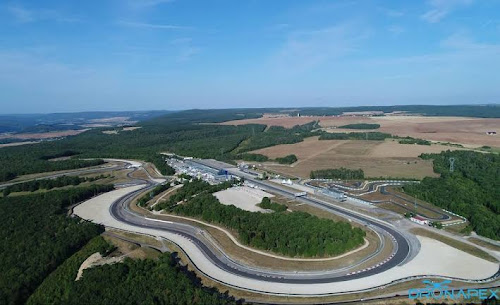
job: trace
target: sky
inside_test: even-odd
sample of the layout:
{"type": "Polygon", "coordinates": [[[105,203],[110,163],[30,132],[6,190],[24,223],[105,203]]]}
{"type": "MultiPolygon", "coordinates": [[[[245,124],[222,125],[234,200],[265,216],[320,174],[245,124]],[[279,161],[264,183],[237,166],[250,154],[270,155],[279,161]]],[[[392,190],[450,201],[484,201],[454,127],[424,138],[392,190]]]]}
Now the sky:
{"type": "Polygon", "coordinates": [[[374,0],[301,1],[289,0],[77,0],[7,1],[0,1],[0,113],[34,113],[121,110],[174,110],[196,108],[284,107],[428,104],[475,104],[500,103],[500,0],[422,0],[408,1],[374,0]]]}

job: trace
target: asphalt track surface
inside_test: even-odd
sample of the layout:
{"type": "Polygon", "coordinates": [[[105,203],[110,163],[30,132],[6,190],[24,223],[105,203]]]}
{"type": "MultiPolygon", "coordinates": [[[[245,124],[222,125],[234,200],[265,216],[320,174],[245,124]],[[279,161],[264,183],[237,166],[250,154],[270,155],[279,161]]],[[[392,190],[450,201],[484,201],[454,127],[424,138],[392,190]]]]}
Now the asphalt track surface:
{"type": "MultiPolygon", "coordinates": [[[[171,222],[160,222],[149,219],[132,211],[128,207],[132,199],[142,192],[155,186],[151,181],[146,181],[145,187],[121,197],[110,205],[110,214],[118,221],[138,227],[161,230],[183,236],[195,244],[203,254],[219,268],[236,275],[261,281],[283,283],[306,284],[332,283],[368,277],[388,270],[404,262],[410,251],[409,243],[403,235],[390,225],[375,220],[337,207],[313,198],[302,197],[297,199],[305,203],[320,207],[335,214],[339,214],[384,233],[387,236],[391,236],[396,249],[391,258],[384,263],[355,273],[331,274],[320,274],[280,273],[254,269],[243,265],[236,264],[222,255],[217,253],[209,246],[207,241],[200,234],[200,229],[190,225],[171,222]]],[[[295,198],[294,193],[275,185],[254,179],[245,175],[245,179],[267,190],[289,197],[295,198]]]]}
{"type": "MultiPolygon", "coordinates": [[[[384,185],[383,186],[384,182],[370,182],[367,189],[359,189],[367,192],[371,192],[375,190],[377,186],[380,186],[380,193],[386,195],[390,195],[395,197],[406,202],[412,206],[414,202],[396,194],[388,191],[384,185]]],[[[431,217],[422,213],[421,211],[418,214],[430,220],[450,220],[451,218],[450,216],[440,210],[429,207],[418,205],[418,207],[420,210],[424,210],[440,215],[439,217],[431,217]]],[[[410,209],[403,204],[397,202],[391,201],[373,201],[366,199],[362,199],[372,203],[375,205],[382,203],[387,203],[391,204],[396,205],[410,212],[414,212],[414,210],[410,209]]],[[[342,186],[343,185],[333,184],[334,185],[333,189],[337,191],[341,191],[345,192],[350,193],[350,190],[342,186]]]]}

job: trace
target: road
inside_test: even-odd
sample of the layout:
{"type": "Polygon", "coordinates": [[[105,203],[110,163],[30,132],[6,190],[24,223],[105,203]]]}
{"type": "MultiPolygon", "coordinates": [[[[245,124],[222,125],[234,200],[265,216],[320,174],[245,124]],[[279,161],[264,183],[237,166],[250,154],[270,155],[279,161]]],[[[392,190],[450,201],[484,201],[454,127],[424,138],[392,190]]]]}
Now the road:
{"type": "MultiPolygon", "coordinates": [[[[333,213],[338,214],[367,226],[391,238],[394,245],[395,251],[385,263],[374,266],[361,271],[346,273],[347,272],[338,273],[338,271],[305,274],[288,272],[275,272],[267,270],[257,270],[230,260],[227,256],[216,253],[201,233],[200,229],[191,225],[155,220],[147,218],[132,211],[128,208],[130,201],[140,193],[155,186],[155,182],[147,181],[145,187],[122,197],[115,201],[110,207],[110,213],[117,220],[133,226],[163,230],[186,237],[194,243],[206,257],[222,270],[244,277],[269,282],[305,284],[326,283],[331,283],[362,278],[383,272],[404,262],[410,252],[410,246],[404,235],[391,225],[361,214],[344,209],[315,198],[300,197],[295,199],[316,206],[333,213]]],[[[232,169],[223,167],[233,174],[242,176],[247,180],[263,188],[286,197],[295,198],[293,193],[276,185],[272,185],[264,181],[257,180],[250,176],[232,169]]]]}
{"type": "MultiPolygon", "coordinates": [[[[407,203],[408,205],[403,204],[390,200],[380,200],[374,201],[362,198],[363,200],[371,203],[375,205],[383,203],[393,204],[410,212],[415,212],[411,207],[413,207],[415,202],[401,196],[393,192],[387,191],[387,182],[375,181],[377,182],[369,182],[361,188],[357,189],[349,188],[339,184],[335,183],[329,183],[335,191],[339,191],[347,193],[353,196],[360,196],[351,192],[352,190],[361,191],[365,191],[365,193],[375,192],[380,187],[380,193],[384,195],[389,195],[399,199],[407,203]]],[[[430,220],[446,221],[451,219],[451,217],[440,209],[430,207],[422,205],[418,205],[419,210],[418,214],[430,220]],[[440,217],[432,217],[423,213],[422,210],[428,211],[437,215],[440,217]]],[[[307,182],[306,185],[310,185],[307,182]]]]}

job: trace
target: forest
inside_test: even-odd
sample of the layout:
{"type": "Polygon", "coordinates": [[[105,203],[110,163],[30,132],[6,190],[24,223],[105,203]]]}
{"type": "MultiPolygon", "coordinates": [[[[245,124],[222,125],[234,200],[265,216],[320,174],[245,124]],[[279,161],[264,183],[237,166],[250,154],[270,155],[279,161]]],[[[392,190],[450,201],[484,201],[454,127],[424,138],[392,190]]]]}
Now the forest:
{"type": "Polygon", "coordinates": [[[3,191],[3,197],[7,196],[11,193],[16,192],[33,192],[42,189],[46,190],[50,190],[54,188],[66,186],[76,186],[84,182],[93,182],[108,176],[102,175],[93,177],[89,177],[67,176],[64,175],[53,179],[42,179],[29,181],[15,184],[5,187],[3,191]]]}
{"type": "Polygon", "coordinates": [[[341,167],[342,168],[330,169],[324,169],[311,171],[310,176],[311,179],[334,179],[351,180],[355,180],[364,179],[364,172],[362,169],[358,169],[354,170],[341,167]]]}
{"type": "Polygon", "coordinates": [[[265,127],[264,125],[255,125],[257,126],[261,126],[262,129],[260,133],[252,133],[252,136],[250,137],[237,148],[235,152],[240,153],[250,151],[280,144],[291,144],[301,142],[304,138],[319,135],[322,133],[320,131],[312,131],[317,128],[318,122],[312,122],[302,125],[297,125],[289,129],[279,126],[272,126],[264,131],[265,127]]]}
{"type": "Polygon", "coordinates": [[[206,193],[212,193],[226,189],[232,186],[236,181],[227,181],[223,183],[216,185],[211,185],[203,180],[197,179],[193,179],[189,177],[191,180],[184,183],[183,187],[176,191],[176,193],[169,197],[169,200],[160,203],[154,206],[154,210],[172,209],[177,203],[182,201],[187,200],[196,195],[206,193]]]}
{"type": "Polygon", "coordinates": [[[380,128],[380,126],[379,124],[361,123],[358,123],[354,124],[349,124],[340,126],[337,128],[350,129],[376,129],[380,128]]]}
{"type": "Polygon", "coordinates": [[[109,191],[113,189],[113,185],[93,185],[93,186],[74,188],[67,190],[53,190],[48,192],[21,196],[5,197],[0,199],[0,262],[0,304],[23,304],[29,296],[48,274],[54,270],[67,258],[77,251],[90,240],[102,232],[103,228],[94,224],[67,217],[67,207],[73,204],[90,198],[100,193],[109,191]]]}
{"type": "Polygon", "coordinates": [[[167,174],[172,171],[165,165],[158,152],[171,151],[179,154],[197,157],[226,159],[231,157],[224,157],[244,140],[251,136],[252,131],[251,127],[221,126],[213,125],[209,126],[187,125],[182,127],[178,126],[173,126],[168,125],[149,126],[129,132],[116,134],[103,134],[100,129],[91,130],[76,136],[52,142],[44,142],[28,147],[3,147],[0,156],[0,179],[4,181],[13,179],[19,175],[51,171],[72,169],[103,164],[103,160],[82,160],[76,158],[127,158],[152,161],[163,173],[167,174]],[[50,161],[45,157],[59,154],[71,149],[80,153],[66,160],[50,161]]]}
{"type": "Polygon", "coordinates": [[[439,178],[426,177],[418,184],[409,184],[404,186],[404,191],[412,196],[432,203],[440,207],[451,211],[467,218],[470,223],[470,229],[474,230],[477,234],[500,241],[500,156],[496,154],[467,151],[447,151],[439,154],[423,154],[420,158],[433,160],[434,171],[440,174],[439,178]],[[455,158],[454,171],[450,173],[450,158],[455,158]]]}
{"type": "MultiPolygon", "coordinates": [[[[43,159],[45,150],[40,150],[34,145],[28,149],[20,147],[6,147],[2,148],[2,154],[0,154],[0,182],[11,180],[21,175],[35,173],[50,171],[56,171],[89,167],[104,164],[104,161],[100,159],[90,160],[71,159],[56,161],[50,161],[46,159],[43,159]]],[[[49,143],[41,143],[36,145],[46,145],[49,143]]]]}
{"type": "Polygon", "coordinates": [[[258,204],[258,206],[264,209],[269,209],[275,212],[283,212],[287,210],[287,206],[285,205],[279,204],[271,201],[268,197],[264,197],[261,202],[261,203],[258,204]]]}
{"type": "MultiPolygon", "coordinates": [[[[232,162],[240,157],[252,161],[262,162],[266,159],[260,155],[252,155],[247,153],[253,150],[281,144],[290,144],[300,142],[306,137],[319,136],[320,140],[383,140],[392,136],[388,134],[378,132],[354,133],[326,133],[318,130],[318,122],[313,122],[287,129],[282,127],[251,124],[238,126],[218,125],[214,123],[232,120],[259,117],[269,109],[228,109],[224,110],[192,110],[172,113],[138,123],[139,129],[115,134],[104,134],[102,129],[93,129],[78,135],[55,141],[43,142],[31,146],[3,147],[0,156],[0,181],[11,180],[21,175],[43,172],[73,169],[103,164],[102,158],[114,158],[146,160],[154,163],[161,172],[167,175],[173,171],[164,162],[159,152],[171,152],[179,155],[203,158],[213,158],[223,161],[232,162]],[[69,157],[69,159],[50,160],[61,156],[69,157]],[[98,158],[93,160],[88,158],[98,158]]],[[[322,108],[315,108],[314,111],[322,111],[322,108]]],[[[489,111],[498,109],[493,107],[489,111]]]]}
{"type": "Polygon", "coordinates": [[[175,174],[175,169],[168,165],[165,161],[165,156],[164,156],[160,154],[152,154],[149,158],[145,160],[145,161],[153,163],[158,170],[159,170],[162,175],[170,176],[175,174]]]}
{"type": "Polygon", "coordinates": [[[163,209],[184,216],[200,218],[205,221],[216,223],[237,230],[241,241],[248,245],[286,255],[293,256],[316,257],[336,255],[350,250],[362,244],[365,232],[358,228],[354,228],[346,222],[336,222],[326,219],[321,219],[315,216],[302,212],[280,213],[286,210],[286,206],[273,203],[265,199],[261,202],[263,208],[271,209],[279,213],[257,213],[245,211],[233,206],[223,205],[211,194],[232,186],[235,182],[227,182],[217,185],[211,185],[202,180],[194,179],[184,184],[168,201],[157,204],[153,209],[158,210],[163,209]],[[187,201],[181,205],[176,204],[182,201],[187,201]],[[296,230],[298,226],[302,230],[296,230]]]}
{"type": "Polygon", "coordinates": [[[353,228],[348,222],[337,222],[327,219],[322,219],[307,213],[299,212],[263,213],[246,211],[238,208],[233,205],[227,206],[220,203],[212,194],[203,193],[189,199],[185,204],[173,206],[169,212],[189,217],[196,217],[208,222],[220,224],[226,227],[236,230],[242,243],[257,248],[292,257],[320,257],[337,255],[343,253],[363,244],[365,232],[358,228],[353,228]]]}
{"type": "Polygon", "coordinates": [[[93,239],[79,251],[74,254],[45,279],[27,301],[27,305],[58,304],[82,304],[82,299],[87,304],[180,304],[237,304],[241,303],[227,294],[221,294],[217,290],[205,287],[194,273],[179,265],[175,255],[168,253],[162,254],[159,260],[133,260],[127,259],[121,263],[95,267],[85,270],[81,279],[75,281],[76,275],[80,266],[87,257],[96,252],[103,254],[109,253],[112,248],[102,237],[98,236],[93,239]]]}

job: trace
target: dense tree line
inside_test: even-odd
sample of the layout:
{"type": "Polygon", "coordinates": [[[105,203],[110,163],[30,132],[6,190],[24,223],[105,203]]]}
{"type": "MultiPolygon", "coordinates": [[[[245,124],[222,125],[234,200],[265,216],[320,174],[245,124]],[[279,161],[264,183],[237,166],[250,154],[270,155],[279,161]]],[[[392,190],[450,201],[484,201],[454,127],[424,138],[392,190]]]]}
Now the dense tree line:
{"type": "Polygon", "coordinates": [[[404,191],[413,196],[429,202],[463,216],[469,220],[471,228],[481,235],[498,240],[500,239],[500,158],[499,154],[482,153],[467,151],[448,151],[438,154],[424,154],[420,156],[425,159],[432,159],[435,172],[440,174],[439,178],[425,177],[421,183],[405,185],[404,191]],[[450,172],[449,158],[455,158],[454,171],[450,172]]]}
{"type": "Polygon", "coordinates": [[[365,232],[358,228],[354,228],[346,222],[337,222],[327,219],[321,219],[317,217],[303,212],[282,213],[265,213],[244,211],[232,205],[228,206],[221,204],[212,194],[203,193],[189,199],[187,203],[174,206],[170,211],[184,216],[200,218],[205,221],[220,224],[238,231],[240,240],[245,244],[258,248],[289,256],[312,257],[318,257],[336,255],[350,250],[362,244],[365,232]]]}
{"type": "Polygon", "coordinates": [[[358,169],[354,170],[341,167],[342,168],[330,169],[323,169],[311,171],[310,176],[311,179],[336,179],[351,180],[355,180],[364,179],[364,172],[362,169],[358,169]]]}
{"type": "Polygon", "coordinates": [[[15,184],[4,188],[3,193],[4,196],[8,196],[10,193],[17,192],[33,192],[37,190],[42,189],[49,190],[57,187],[61,187],[70,185],[75,186],[80,184],[84,182],[93,182],[108,176],[103,175],[98,175],[100,176],[90,177],[68,176],[62,176],[52,179],[42,179],[29,181],[15,184]]]}
{"type": "Polygon", "coordinates": [[[226,294],[221,294],[216,289],[205,287],[194,273],[179,265],[178,260],[175,256],[169,253],[162,254],[158,260],[147,259],[143,260],[134,260],[126,258],[123,262],[109,265],[96,266],[85,270],[82,277],[78,281],[74,280],[80,265],[91,253],[106,251],[105,242],[101,237],[97,242],[92,241],[79,252],[74,255],[51,275],[44,282],[28,301],[28,305],[47,304],[100,304],[203,304],[238,304],[243,303],[226,294]]]}
{"type": "Polygon", "coordinates": [[[336,133],[322,133],[320,137],[319,136],[319,140],[376,140],[378,141],[387,139],[392,137],[392,135],[386,133],[376,132],[360,132],[342,133],[338,133],[334,132],[336,133]]]}
{"type": "Polygon", "coordinates": [[[145,206],[149,200],[161,193],[169,189],[170,185],[168,184],[162,184],[157,186],[147,193],[139,198],[137,202],[137,205],[143,207],[141,206],[145,206]]]}
{"type": "Polygon", "coordinates": [[[93,185],[93,186],[63,190],[55,190],[43,193],[22,196],[6,197],[0,199],[0,262],[0,304],[23,304],[30,294],[43,280],[50,273],[60,264],[94,237],[103,231],[102,227],[94,224],[67,217],[67,207],[74,203],[80,202],[98,194],[113,189],[113,185],[93,185]]]}
{"type": "Polygon", "coordinates": [[[40,159],[44,160],[48,160],[65,157],[69,157],[74,156],[79,154],[78,152],[71,150],[65,150],[67,151],[58,152],[54,154],[41,156],[40,159]]]}
{"type": "Polygon", "coordinates": [[[264,162],[269,160],[270,159],[266,156],[261,154],[258,154],[248,153],[238,154],[237,158],[245,161],[264,162]]]}
{"type": "Polygon", "coordinates": [[[267,147],[282,144],[291,144],[301,142],[304,138],[321,134],[321,131],[314,131],[318,125],[317,121],[302,125],[297,125],[289,129],[279,126],[272,126],[261,132],[252,136],[239,147],[237,152],[245,152],[267,147]]]}
{"type": "Polygon", "coordinates": [[[385,113],[390,113],[396,111],[403,111],[412,114],[430,116],[456,116],[494,118],[500,118],[500,106],[492,104],[494,105],[410,105],[388,106],[371,106],[349,107],[319,107],[303,108],[296,110],[293,114],[320,116],[333,115],[340,115],[346,112],[375,111],[382,111],[385,113]]]}
{"type": "Polygon", "coordinates": [[[298,161],[296,160],[298,160],[296,156],[297,155],[291,154],[284,157],[279,157],[275,159],[278,163],[283,164],[291,164],[298,161]]]}
{"type": "Polygon", "coordinates": [[[404,137],[406,138],[402,138],[397,142],[400,144],[409,144],[426,145],[431,145],[431,142],[427,140],[415,138],[409,137],[404,137]]]}
{"type": "Polygon", "coordinates": [[[357,123],[355,124],[349,124],[340,126],[337,128],[352,129],[376,129],[380,128],[380,124],[361,123],[357,123]]]}
{"type": "Polygon", "coordinates": [[[261,202],[261,203],[258,204],[258,206],[264,209],[269,209],[274,211],[275,212],[283,212],[287,210],[287,206],[273,202],[267,197],[264,197],[261,202]]]}
{"type": "Polygon", "coordinates": [[[203,180],[197,179],[192,179],[189,181],[185,182],[182,188],[178,189],[175,194],[171,195],[169,198],[169,200],[158,204],[154,207],[155,210],[170,209],[174,206],[179,202],[189,199],[195,195],[206,193],[212,193],[226,189],[232,186],[236,181],[228,181],[215,185],[211,185],[203,180]]]}
{"type": "Polygon", "coordinates": [[[153,155],[149,157],[146,161],[153,163],[158,170],[159,170],[162,175],[165,175],[170,176],[175,174],[175,169],[170,166],[166,163],[165,156],[164,156],[160,154],[153,154],[153,155]]]}

